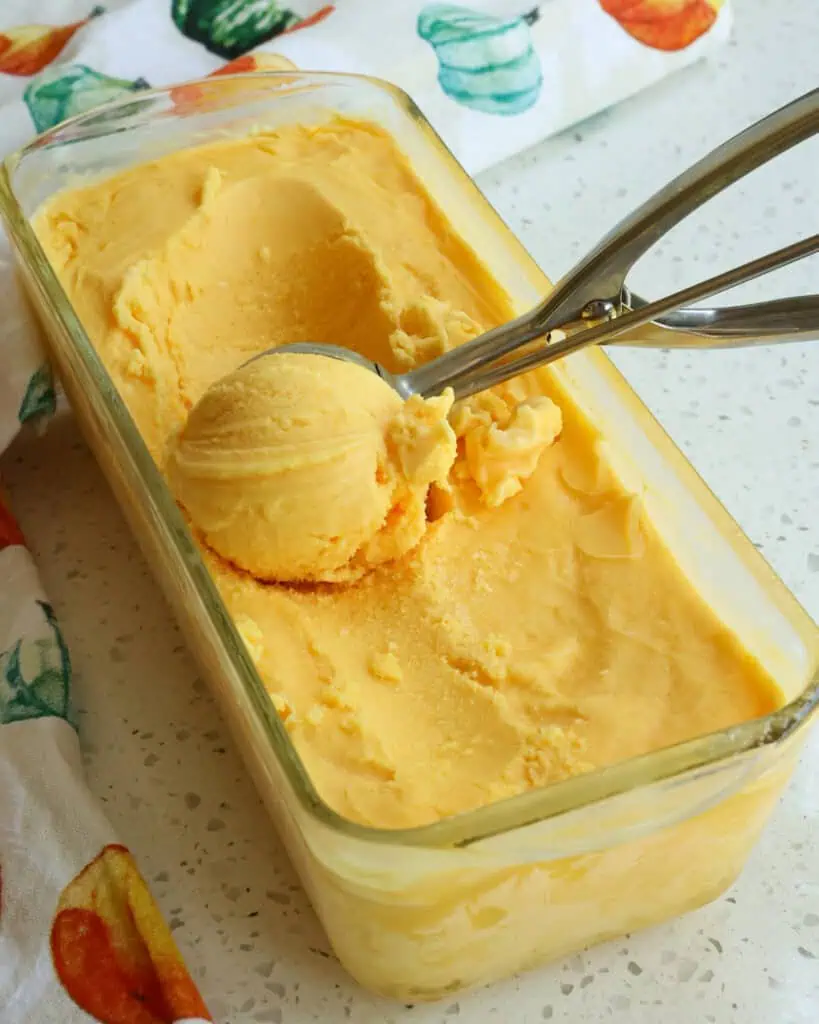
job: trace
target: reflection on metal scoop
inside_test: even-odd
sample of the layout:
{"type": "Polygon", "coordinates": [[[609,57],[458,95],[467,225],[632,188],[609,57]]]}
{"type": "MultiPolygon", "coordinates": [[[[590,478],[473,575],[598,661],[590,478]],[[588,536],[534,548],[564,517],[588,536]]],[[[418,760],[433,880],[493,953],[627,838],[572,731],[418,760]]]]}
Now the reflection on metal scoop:
{"type": "Polygon", "coordinates": [[[719,192],[778,155],[819,132],[819,88],[762,119],[700,160],[627,217],[560,281],[545,300],[529,312],[407,373],[396,374],[344,347],[308,342],[288,344],[267,350],[253,359],[284,352],[316,354],[354,362],[378,374],[404,398],[416,393],[427,398],[450,386],[460,399],[594,344],[616,343],[659,348],[716,348],[819,338],[819,294],[732,307],[696,309],[686,306],[768,273],[819,251],[819,233],[650,303],[631,293],[624,280],[632,265],[672,228],[719,192]],[[505,358],[538,340],[546,341],[513,359],[505,358]],[[555,331],[561,332],[559,339],[549,339],[555,331]]]}

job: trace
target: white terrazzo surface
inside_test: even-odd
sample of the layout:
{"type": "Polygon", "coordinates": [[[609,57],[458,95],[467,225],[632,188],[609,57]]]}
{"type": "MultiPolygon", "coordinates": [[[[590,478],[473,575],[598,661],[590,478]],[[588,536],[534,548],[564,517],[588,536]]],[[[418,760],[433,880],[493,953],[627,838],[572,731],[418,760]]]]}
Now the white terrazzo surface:
{"type": "MultiPolygon", "coordinates": [[[[466,1021],[518,1024],[613,1021],[640,1024],[814,1024],[819,1017],[819,732],[810,739],[800,769],[739,883],[726,898],[685,918],[444,1005],[404,1007],[371,997],[355,986],[328,953],[324,938],[162,599],[70,417],[63,417],[45,438],[22,440],[3,461],[11,496],[69,640],[76,671],[76,695],[90,783],[145,872],[216,1018],[234,1024],[353,1021],[357,1024],[466,1021]]],[[[736,0],[736,40],[711,63],[683,73],[651,92],[482,176],[482,187],[545,268],[556,277],[621,215],[697,156],[751,120],[818,83],[819,8],[816,0],[736,0]]],[[[618,353],[618,362],[703,475],[814,617],[819,619],[819,342],[809,346],[715,354],[618,353]]],[[[777,163],[665,246],[664,261],[638,279],[647,292],[732,264],[819,228],[819,138],[777,163]]],[[[782,274],[783,290],[818,291],[817,260],[782,274]]]]}

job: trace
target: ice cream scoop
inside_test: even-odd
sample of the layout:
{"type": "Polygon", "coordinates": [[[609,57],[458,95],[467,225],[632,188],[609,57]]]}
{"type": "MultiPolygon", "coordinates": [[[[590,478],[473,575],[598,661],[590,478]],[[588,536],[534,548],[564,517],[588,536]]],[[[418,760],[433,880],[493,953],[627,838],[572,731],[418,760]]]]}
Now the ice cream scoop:
{"type": "Polygon", "coordinates": [[[683,307],[761,276],[819,251],[819,233],[650,303],[631,293],[625,279],[632,266],[665,234],[711,198],[769,160],[819,131],[819,88],[781,108],[718,147],[655,194],[614,229],[560,281],[551,294],[529,312],[462,345],[413,370],[397,375],[351,351],[326,344],[299,343],[272,348],[254,358],[286,351],[327,355],[369,368],[403,397],[415,394],[427,397],[452,387],[456,399],[467,397],[589,346],[614,342],[651,347],[712,348],[819,338],[819,294],[727,308],[701,309],[683,307]]]}
{"type": "Polygon", "coordinates": [[[456,436],[447,421],[452,395],[426,401],[418,397],[406,403],[377,376],[352,363],[315,356],[287,355],[248,364],[215,383],[197,403],[167,451],[167,474],[172,490],[209,546],[224,558],[260,579],[284,582],[352,582],[373,566],[401,557],[418,543],[427,527],[426,502],[430,486],[445,481],[456,454],[456,436]]]}

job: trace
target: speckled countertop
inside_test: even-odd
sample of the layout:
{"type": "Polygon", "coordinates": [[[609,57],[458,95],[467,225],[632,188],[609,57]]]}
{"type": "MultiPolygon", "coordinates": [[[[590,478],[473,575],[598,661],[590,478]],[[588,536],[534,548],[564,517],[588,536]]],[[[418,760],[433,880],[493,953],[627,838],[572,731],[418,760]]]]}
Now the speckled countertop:
{"type": "MultiPolygon", "coordinates": [[[[353,1021],[357,1024],[425,1022],[627,1022],[633,1024],[816,1024],[819,1003],[819,732],[809,740],[802,764],[740,881],[725,899],[682,919],[446,1004],[406,1008],[366,995],[338,967],[160,594],[72,420],[64,415],[44,438],[23,440],[2,465],[11,496],[63,624],[76,668],[76,695],[90,783],[124,841],[136,854],[216,1018],[232,1024],[353,1021]]],[[[737,0],[735,41],[711,62],[681,73],[652,91],[483,175],[479,183],[542,265],[556,277],[623,214],[706,149],[786,100],[816,85],[817,0],[737,0]]],[[[617,353],[617,362],[739,522],[816,619],[819,614],[819,342],[808,346],[708,354],[617,353]]],[[[816,230],[819,217],[819,138],[760,173],[666,243],[660,260],[637,278],[647,293],[730,265],[816,230]]],[[[782,274],[782,291],[817,291],[816,260],[782,274]]]]}

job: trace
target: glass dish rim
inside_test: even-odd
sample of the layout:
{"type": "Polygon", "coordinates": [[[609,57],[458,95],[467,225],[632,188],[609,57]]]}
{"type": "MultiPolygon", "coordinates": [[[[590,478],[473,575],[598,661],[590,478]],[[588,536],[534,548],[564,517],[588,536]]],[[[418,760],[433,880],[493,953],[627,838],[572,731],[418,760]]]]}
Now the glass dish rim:
{"type": "MultiPolygon", "coordinates": [[[[320,797],[245,647],[176,504],[125,405],[93,347],[15,195],[11,175],[27,155],[45,146],[65,146],[77,128],[89,127],[87,138],[114,134],[114,120],[99,123],[100,114],[111,114],[126,106],[129,114],[184,85],[219,91],[237,80],[251,80],[259,86],[282,79],[320,86],[331,84],[363,85],[386,95],[430,136],[465,188],[473,192],[506,231],[516,238],[413,101],[401,88],[372,76],[334,72],[260,71],[204,78],[134,92],[62,122],[5,157],[0,165],[0,213],[13,244],[31,273],[41,301],[46,303],[70,340],[85,375],[102,398],[107,413],[148,498],[159,519],[218,638],[232,670],[254,710],[271,754],[277,759],[302,809],[318,822],[345,837],[379,845],[424,848],[465,847],[588,807],[785,741],[819,709],[819,669],[802,692],[784,706],[764,716],[466,811],[425,825],[393,829],[363,825],[337,813],[320,797]]],[[[663,428],[606,355],[598,350],[592,356],[604,361],[613,379],[624,384],[660,432],[663,428]]],[[[789,588],[776,576],[777,584],[792,598],[789,588]]],[[[710,490],[697,473],[701,487],[710,490]]]]}

